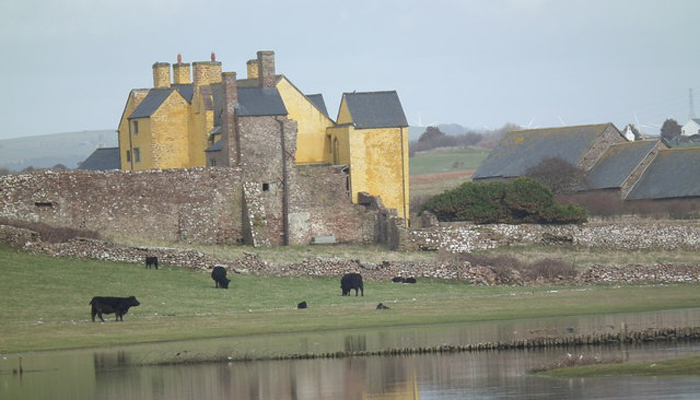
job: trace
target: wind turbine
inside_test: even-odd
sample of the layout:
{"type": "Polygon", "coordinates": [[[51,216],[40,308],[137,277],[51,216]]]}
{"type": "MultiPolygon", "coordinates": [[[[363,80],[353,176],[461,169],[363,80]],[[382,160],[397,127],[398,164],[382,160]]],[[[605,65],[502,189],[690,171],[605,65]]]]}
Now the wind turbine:
{"type": "Polygon", "coordinates": [[[418,125],[415,126],[420,127],[437,126],[438,122],[436,121],[433,122],[427,125],[423,125],[423,124],[420,112],[419,114],[418,112],[418,120],[413,122],[418,125]]]}

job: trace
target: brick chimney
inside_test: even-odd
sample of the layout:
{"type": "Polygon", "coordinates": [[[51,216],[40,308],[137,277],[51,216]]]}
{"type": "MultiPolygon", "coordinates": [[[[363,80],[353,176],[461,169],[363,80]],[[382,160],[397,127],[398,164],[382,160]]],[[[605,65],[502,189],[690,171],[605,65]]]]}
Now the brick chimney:
{"type": "Polygon", "coordinates": [[[274,52],[272,51],[258,51],[257,53],[258,69],[260,81],[261,86],[266,87],[274,87],[276,83],[275,65],[274,52]]]}
{"type": "Polygon", "coordinates": [[[225,145],[223,149],[226,155],[229,165],[235,165],[239,160],[238,147],[238,141],[235,122],[236,116],[237,94],[237,77],[236,72],[224,72],[222,75],[223,97],[223,106],[221,122],[222,134],[222,139],[225,145]]]}
{"type": "Polygon", "coordinates": [[[179,53],[177,56],[177,63],[172,65],[173,73],[173,84],[191,84],[191,63],[182,63],[182,57],[179,53]]]}
{"type": "Polygon", "coordinates": [[[153,88],[169,88],[171,80],[170,79],[170,63],[162,62],[157,62],[153,64],[153,88]]]}
{"type": "Polygon", "coordinates": [[[258,61],[257,59],[254,59],[247,61],[247,79],[257,79],[259,78],[258,67],[258,61]]]}

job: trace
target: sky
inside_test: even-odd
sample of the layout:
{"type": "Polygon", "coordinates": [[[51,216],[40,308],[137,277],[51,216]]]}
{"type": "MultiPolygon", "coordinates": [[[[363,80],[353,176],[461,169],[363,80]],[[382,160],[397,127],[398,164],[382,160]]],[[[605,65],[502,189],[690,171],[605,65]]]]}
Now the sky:
{"type": "Polygon", "coordinates": [[[691,115],[689,89],[694,89],[696,116],[700,118],[700,23],[700,0],[293,0],[116,0],[3,0],[0,9],[0,139],[85,130],[116,129],[130,89],[152,87],[152,65],[156,62],[175,63],[178,52],[185,62],[208,61],[213,51],[225,70],[245,76],[247,60],[255,58],[258,50],[274,50],[277,72],[286,75],[304,94],[323,93],[330,115],[335,116],[343,92],[396,90],[411,126],[455,123],[474,129],[496,129],[509,122],[532,128],[612,122],[621,130],[627,123],[637,123],[645,133],[655,133],[668,117],[684,124],[691,115]]]}

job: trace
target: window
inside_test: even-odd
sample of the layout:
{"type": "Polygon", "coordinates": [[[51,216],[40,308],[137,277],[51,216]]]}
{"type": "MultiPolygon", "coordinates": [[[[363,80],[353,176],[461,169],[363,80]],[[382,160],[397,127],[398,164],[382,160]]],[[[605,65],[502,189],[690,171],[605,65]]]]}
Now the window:
{"type": "Polygon", "coordinates": [[[216,159],[212,157],[211,159],[210,157],[210,166],[212,167],[216,166],[216,159]]]}
{"type": "Polygon", "coordinates": [[[263,182],[262,189],[264,192],[269,191],[269,183],[264,183],[263,182]]]}
{"type": "Polygon", "coordinates": [[[134,155],[133,153],[134,158],[134,162],[139,163],[140,163],[140,148],[135,148],[133,149],[134,155]]]}
{"type": "Polygon", "coordinates": [[[133,132],[134,134],[138,134],[139,132],[139,128],[138,121],[136,120],[134,121],[133,122],[133,132]]]}
{"type": "Polygon", "coordinates": [[[131,153],[128,149],[126,152],[126,160],[127,162],[131,162],[131,153]]]}

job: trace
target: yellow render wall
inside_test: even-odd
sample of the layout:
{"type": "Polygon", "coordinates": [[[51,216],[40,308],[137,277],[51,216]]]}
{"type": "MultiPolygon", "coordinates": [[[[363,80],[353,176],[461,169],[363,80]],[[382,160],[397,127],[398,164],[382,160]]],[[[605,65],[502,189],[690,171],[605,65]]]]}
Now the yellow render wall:
{"type": "Polygon", "coordinates": [[[205,151],[209,146],[209,133],[213,128],[213,122],[214,116],[212,110],[206,110],[203,104],[201,96],[194,96],[192,105],[188,107],[188,113],[189,117],[188,126],[188,142],[189,151],[188,158],[189,160],[188,167],[207,166],[206,154],[205,151]]]}
{"type": "Polygon", "coordinates": [[[131,169],[130,162],[127,162],[126,151],[129,150],[129,122],[128,118],[143,100],[146,96],[148,92],[147,90],[132,90],[129,95],[122,117],[118,126],[118,136],[120,152],[121,166],[120,164],[121,169],[131,169]]]}
{"type": "MultiPolygon", "coordinates": [[[[350,148],[349,139],[350,133],[353,128],[349,125],[347,125],[327,129],[327,132],[329,136],[330,142],[329,152],[326,156],[329,163],[336,164],[350,164],[351,161],[350,156],[350,148]],[[337,140],[337,150],[338,154],[334,158],[334,144],[337,140]]],[[[353,201],[356,202],[357,196],[353,195],[353,201]]]]}
{"type": "Polygon", "coordinates": [[[337,124],[340,125],[349,124],[353,123],[351,115],[347,106],[346,102],[343,100],[341,103],[338,116],[337,119],[337,124]]]}
{"type": "Polygon", "coordinates": [[[148,161],[143,159],[144,150],[141,150],[142,156],[141,169],[162,168],[180,168],[189,166],[188,120],[189,104],[175,90],[150,117],[150,129],[152,139],[150,156],[148,161]]]}
{"type": "Polygon", "coordinates": [[[297,122],[298,131],[297,136],[297,143],[296,162],[300,164],[307,163],[318,163],[327,162],[326,156],[326,152],[324,147],[326,135],[326,130],[334,125],[333,121],[327,117],[317,108],[295,87],[286,79],[286,78],[282,78],[276,86],[281,96],[288,113],[288,117],[297,122]]]}
{"type": "Polygon", "coordinates": [[[402,128],[381,128],[376,129],[351,129],[349,136],[349,146],[351,161],[351,181],[353,202],[357,202],[357,193],[364,192],[381,197],[385,207],[397,210],[398,216],[408,221],[409,200],[408,195],[408,141],[406,129],[402,128]]]}
{"type": "Polygon", "coordinates": [[[150,118],[139,118],[130,120],[130,122],[133,126],[134,121],[137,121],[139,126],[139,134],[135,133],[132,127],[131,140],[131,148],[134,149],[138,148],[140,156],[139,161],[137,163],[132,151],[131,161],[125,164],[128,165],[127,169],[131,169],[132,164],[134,170],[152,169],[153,157],[151,153],[152,143],[152,138],[151,133],[152,127],[150,118]]]}

